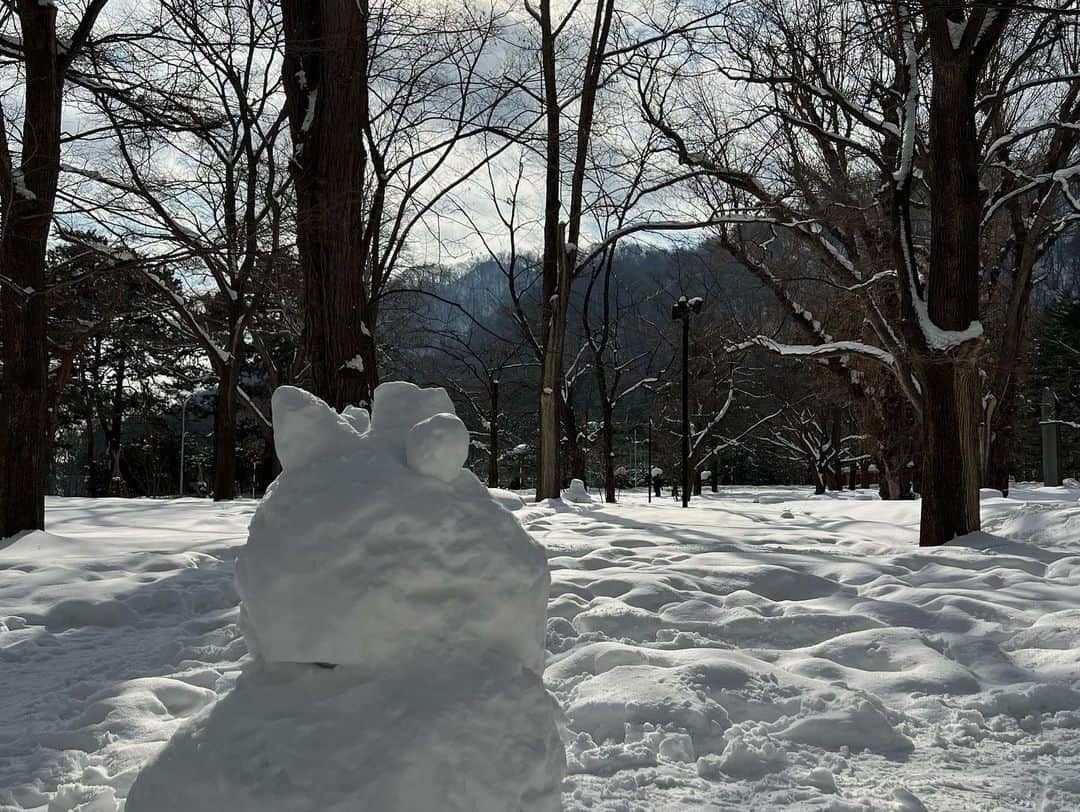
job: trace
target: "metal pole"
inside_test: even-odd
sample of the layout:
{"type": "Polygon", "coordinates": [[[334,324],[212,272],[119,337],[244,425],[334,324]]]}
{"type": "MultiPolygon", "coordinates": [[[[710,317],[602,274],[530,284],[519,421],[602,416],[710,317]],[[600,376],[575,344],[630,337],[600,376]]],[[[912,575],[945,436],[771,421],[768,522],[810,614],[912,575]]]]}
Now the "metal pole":
{"type": "Polygon", "coordinates": [[[1061,486],[1061,480],[1058,463],[1058,425],[1053,422],[1054,416],[1054,397],[1049,387],[1044,387],[1042,395],[1041,412],[1041,432],[1043,473],[1044,485],[1050,487],[1061,486]]]}
{"type": "Polygon", "coordinates": [[[683,482],[682,507],[687,508],[689,503],[690,475],[689,459],[690,455],[688,390],[689,386],[688,356],[689,350],[689,311],[683,315],[682,368],[682,478],[683,482]]]}
{"type": "Polygon", "coordinates": [[[182,404],[181,437],[179,474],[179,490],[181,498],[184,494],[184,468],[185,446],[186,418],[186,407],[189,400],[194,393],[191,393],[183,399],[182,404]]]}
{"type": "Polygon", "coordinates": [[[652,453],[653,449],[652,440],[652,421],[650,412],[648,424],[647,468],[648,466],[647,479],[647,486],[648,502],[651,503],[653,494],[654,483],[653,480],[653,458],[652,453]]]}

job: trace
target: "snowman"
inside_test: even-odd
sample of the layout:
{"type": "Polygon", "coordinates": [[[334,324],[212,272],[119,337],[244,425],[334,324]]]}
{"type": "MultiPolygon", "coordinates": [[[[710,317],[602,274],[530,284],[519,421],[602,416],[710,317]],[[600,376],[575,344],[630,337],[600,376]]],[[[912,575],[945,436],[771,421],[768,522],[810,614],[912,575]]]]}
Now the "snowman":
{"type": "Polygon", "coordinates": [[[565,758],[555,725],[557,707],[541,682],[549,575],[544,552],[464,465],[470,438],[445,391],[392,381],[376,388],[371,414],[352,407],[339,414],[312,394],[290,387],[278,388],[273,397],[275,445],[283,470],[258,507],[237,564],[237,582],[242,601],[239,621],[253,656],[230,694],[184,726],[137,778],[127,799],[126,812],[220,809],[235,812],[357,811],[540,812],[559,809],[565,758]]]}

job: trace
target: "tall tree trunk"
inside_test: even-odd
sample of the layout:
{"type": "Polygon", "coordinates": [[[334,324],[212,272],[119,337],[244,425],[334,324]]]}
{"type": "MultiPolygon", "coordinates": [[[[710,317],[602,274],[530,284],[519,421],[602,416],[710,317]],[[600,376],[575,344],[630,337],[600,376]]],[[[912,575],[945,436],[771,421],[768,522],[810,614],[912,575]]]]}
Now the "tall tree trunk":
{"type": "MultiPolygon", "coordinates": [[[[551,14],[551,0],[539,0],[541,48],[541,67],[543,83],[546,131],[545,156],[545,198],[543,236],[541,319],[540,330],[542,353],[539,400],[540,425],[536,499],[557,498],[561,495],[560,444],[560,393],[563,375],[563,346],[566,318],[561,292],[564,284],[559,275],[565,263],[565,242],[559,220],[561,205],[561,165],[560,112],[555,35],[551,14]]],[[[568,291],[570,280],[564,280],[568,291]]]]}
{"type": "Polygon", "coordinates": [[[996,356],[991,395],[992,410],[985,421],[985,441],[987,449],[983,467],[983,485],[997,489],[1007,496],[1009,488],[1009,475],[1008,464],[1015,437],[1018,400],[1017,377],[1030,308],[1030,301],[1035,266],[1041,254],[1031,247],[1031,237],[1024,217],[1015,208],[1012,212],[1014,251],[1018,267],[1014,276],[1005,325],[996,356]]]}
{"type": "Polygon", "coordinates": [[[4,137],[4,159],[10,176],[4,178],[3,201],[6,208],[0,240],[0,271],[14,283],[0,287],[0,328],[3,370],[0,385],[0,536],[10,536],[23,530],[42,529],[49,462],[47,452],[48,416],[46,252],[60,163],[60,134],[63,70],[57,56],[56,5],[22,0],[17,6],[21,27],[25,92],[20,167],[11,166],[4,137]]]}
{"type": "Polygon", "coordinates": [[[604,488],[605,492],[605,503],[616,503],[616,490],[613,413],[610,403],[606,402],[606,397],[601,405],[602,411],[602,441],[604,488]]]}
{"type": "MultiPolygon", "coordinates": [[[[543,352],[540,387],[540,427],[536,499],[557,498],[561,494],[562,476],[560,453],[560,440],[564,429],[572,445],[576,447],[576,427],[561,425],[564,377],[564,348],[570,290],[570,277],[565,249],[556,247],[559,257],[555,293],[546,298],[542,311],[543,352]]],[[[561,225],[557,227],[557,239],[561,240],[565,230],[561,225]]]]}
{"type": "Polygon", "coordinates": [[[86,487],[86,494],[93,499],[99,496],[97,476],[96,441],[92,407],[87,406],[84,413],[84,433],[86,449],[87,480],[86,487]]]}
{"type": "Polygon", "coordinates": [[[121,470],[122,434],[124,405],[124,392],[126,368],[126,359],[122,355],[117,365],[116,374],[110,406],[110,413],[108,435],[108,447],[110,463],[109,496],[128,496],[126,485],[121,470]]]}
{"type": "MultiPolygon", "coordinates": [[[[976,75],[969,56],[954,49],[943,17],[932,38],[933,86],[930,106],[931,224],[930,259],[926,298],[930,318],[939,329],[965,331],[979,316],[979,235],[981,204],[975,114],[976,75]]],[[[935,546],[979,529],[978,378],[970,346],[949,351],[931,350],[923,366],[923,455],[920,545],[935,546]]]]}
{"type": "Polygon", "coordinates": [[[1015,386],[1010,385],[1006,389],[1003,400],[997,402],[996,407],[991,417],[987,422],[988,446],[987,462],[983,474],[983,483],[985,487],[998,489],[1007,497],[1009,490],[1009,464],[1017,429],[1016,420],[1019,401],[1015,386]]]}
{"type": "Polygon", "coordinates": [[[295,152],[290,165],[297,194],[297,241],[304,278],[305,306],[305,343],[315,392],[338,410],[348,404],[369,404],[378,379],[374,338],[375,310],[369,301],[365,280],[369,262],[365,245],[366,213],[365,184],[370,168],[364,140],[368,73],[368,0],[281,0],[286,47],[283,68],[287,110],[295,152]]]}
{"type": "MultiPolygon", "coordinates": [[[[570,478],[576,478],[587,484],[587,461],[585,453],[582,448],[581,437],[583,432],[579,430],[576,418],[576,414],[571,404],[568,402],[564,411],[564,427],[567,444],[567,454],[570,471],[570,478]]],[[[587,419],[584,425],[587,429],[587,419]]]]}
{"type": "Polygon", "coordinates": [[[887,469],[883,466],[879,466],[879,495],[882,500],[896,500],[900,498],[900,494],[901,488],[899,475],[887,469]]]}
{"type": "Polygon", "coordinates": [[[214,413],[214,501],[225,501],[234,499],[236,495],[236,416],[238,373],[237,364],[225,365],[220,375],[214,413]]]}
{"type": "Polygon", "coordinates": [[[97,409],[97,395],[100,385],[101,349],[101,340],[99,336],[94,342],[94,350],[90,364],[91,373],[90,380],[86,382],[86,363],[82,367],[84,400],[83,404],[86,436],[87,480],[87,494],[91,497],[99,497],[101,493],[98,471],[95,424],[95,416],[97,409]]]}
{"type": "Polygon", "coordinates": [[[553,26],[551,11],[552,0],[540,0],[537,19],[540,27],[541,66],[546,126],[545,160],[546,164],[541,319],[541,341],[543,352],[540,392],[540,445],[537,499],[558,496],[562,478],[558,450],[559,437],[558,406],[550,394],[563,384],[564,348],[572,280],[576,270],[588,152],[598,90],[601,84],[609,34],[613,18],[614,0],[604,0],[595,5],[592,32],[578,104],[578,119],[575,133],[567,223],[560,223],[562,177],[560,123],[562,108],[559,97],[556,54],[558,31],[553,26]]]}
{"type": "Polygon", "coordinates": [[[488,487],[499,488],[499,429],[498,425],[499,405],[499,382],[496,380],[492,382],[490,393],[489,439],[488,487]]]}

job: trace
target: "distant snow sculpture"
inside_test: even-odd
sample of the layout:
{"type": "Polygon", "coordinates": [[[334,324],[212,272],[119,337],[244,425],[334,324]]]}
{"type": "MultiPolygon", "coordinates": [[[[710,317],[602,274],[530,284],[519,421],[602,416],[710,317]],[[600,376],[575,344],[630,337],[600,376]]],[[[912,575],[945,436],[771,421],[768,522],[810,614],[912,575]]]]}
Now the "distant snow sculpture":
{"type": "Polygon", "coordinates": [[[571,480],[570,487],[563,492],[563,500],[569,502],[587,504],[593,501],[591,496],[587,491],[583,479],[575,478],[571,480]]]}

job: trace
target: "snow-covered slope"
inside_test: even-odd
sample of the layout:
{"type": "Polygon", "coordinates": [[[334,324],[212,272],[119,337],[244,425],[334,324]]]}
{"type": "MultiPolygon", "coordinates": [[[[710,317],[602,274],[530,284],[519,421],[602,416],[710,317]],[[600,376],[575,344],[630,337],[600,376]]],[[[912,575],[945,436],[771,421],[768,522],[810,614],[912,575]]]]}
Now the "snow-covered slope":
{"type": "MultiPolygon", "coordinates": [[[[563,785],[564,808],[599,810],[766,809],[897,810],[1074,810],[1080,806],[1080,494],[1066,489],[1019,488],[1011,499],[983,499],[984,533],[936,550],[916,547],[917,503],[881,503],[862,493],[812,499],[804,489],[729,488],[681,510],[668,498],[647,505],[643,494],[627,494],[617,506],[536,505],[502,497],[548,553],[552,575],[545,682],[563,706],[569,773],[563,785]]],[[[182,721],[217,703],[228,719],[230,692],[246,649],[238,633],[232,563],[255,504],[66,499],[49,501],[48,533],[23,537],[0,549],[0,680],[0,802],[20,809],[110,811],[120,808],[136,772],[182,721]]],[[[391,748],[411,735],[405,727],[386,731],[391,748]]],[[[315,767],[316,781],[336,780],[315,767]]]]}

